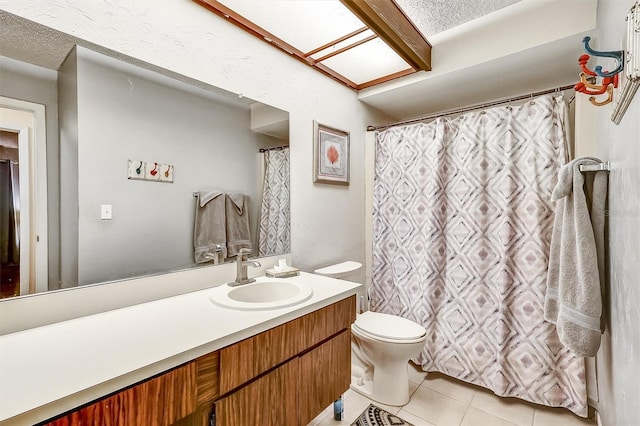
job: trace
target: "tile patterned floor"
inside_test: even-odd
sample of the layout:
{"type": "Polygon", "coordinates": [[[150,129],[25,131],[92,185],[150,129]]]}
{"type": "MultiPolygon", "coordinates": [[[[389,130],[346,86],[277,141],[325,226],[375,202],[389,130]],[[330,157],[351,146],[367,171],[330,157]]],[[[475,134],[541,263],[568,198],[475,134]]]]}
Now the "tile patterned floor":
{"type": "MultiPolygon", "coordinates": [[[[410,362],[410,387],[411,397],[409,403],[401,407],[390,407],[377,403],[375,404],[417,426],[595,426],[595,422],[578,417],[564,409],[552,409],[511,398],[501,398],[494,395],[491,391],[455,380],[438,373],[426,373],[420,371],[410,362]]],[[[344,420],[340,422],[333,420],[333,406],[329,407],[311,422],[308,426],[350,425],[369,404],[375,402],[349,389],[344,396],[344,420]]]]}

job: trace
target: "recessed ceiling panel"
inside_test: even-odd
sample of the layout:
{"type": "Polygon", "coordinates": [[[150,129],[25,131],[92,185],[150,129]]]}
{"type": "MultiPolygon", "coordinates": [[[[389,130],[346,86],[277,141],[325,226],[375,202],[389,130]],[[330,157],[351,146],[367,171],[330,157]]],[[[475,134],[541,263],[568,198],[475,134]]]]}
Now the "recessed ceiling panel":
{"type": "Polygon", "coordinates": [[[337,0],[306,1],[302,0],[218,0],[224,5],[286,42],[303,52],[307,52],[329,43],[363,27],[363,23],[337,0]]]}
{"type": "Polygon", "coordinates": [[[332,57],[322,62],[325,65],[346,77],[357,84],[363,84],[381,77],[405,70],[411,67],[380,39],[375,39],[342,53],[332,57]]]}

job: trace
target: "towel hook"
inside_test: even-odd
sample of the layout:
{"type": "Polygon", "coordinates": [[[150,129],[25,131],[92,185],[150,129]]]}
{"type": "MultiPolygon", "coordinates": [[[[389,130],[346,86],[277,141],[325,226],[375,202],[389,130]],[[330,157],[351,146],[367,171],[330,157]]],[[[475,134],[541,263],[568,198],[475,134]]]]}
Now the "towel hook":
{"type": "Polygon", "coordinates": [[[602,77],[612,77],[622,71],[624,67],[624,50],[612,51],[597,51],[592,49],[589,44],[591,37],[586,35],[583,39],[584,47],[585,51],[595,56],[611,58],[616,60],[618,65],[615,70],[610,72],[606,71],[602,72],[602,66],[598,65],[594,69],[595,74],[602,77]]]}
{"type": "Polygon", "coordinates": [[[604,101],[598,101],[596,97],[595,96],[591,96],[590,95],[589,100],[593,105],[598,106],[602,106],[612,102],[613,100],[613,87],[609,84],[606,88],[606,92],[608,96],[604,101]]]}

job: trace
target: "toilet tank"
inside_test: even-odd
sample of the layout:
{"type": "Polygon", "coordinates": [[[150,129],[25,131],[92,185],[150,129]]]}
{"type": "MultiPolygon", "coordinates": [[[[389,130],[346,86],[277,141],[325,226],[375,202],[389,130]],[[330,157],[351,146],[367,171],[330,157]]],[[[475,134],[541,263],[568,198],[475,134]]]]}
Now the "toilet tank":
{"type": "Polygon", "coordinates": [[[354,261],[346,261],[344,262],[328,266],[312,271],[316,274],[334,278],[343,279],[355,278],[357,271],[362,267],[361,263],[354,261]]]}

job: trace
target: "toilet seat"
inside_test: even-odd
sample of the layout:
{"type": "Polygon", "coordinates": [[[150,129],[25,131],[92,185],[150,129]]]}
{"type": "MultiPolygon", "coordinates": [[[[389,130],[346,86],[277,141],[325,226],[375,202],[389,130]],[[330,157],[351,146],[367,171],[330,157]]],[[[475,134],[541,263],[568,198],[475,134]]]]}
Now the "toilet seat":
{"type": "Polygon", "coordinates": [[[386,342],[407,343],[413,343],[424,339],[426,335],[425,328],[411,320],[392,315],[368,311],[361,314],[357,315],[356,321],[352,324],[352,329],[356,334],[360,334],[369,338],[386,342]]]}

